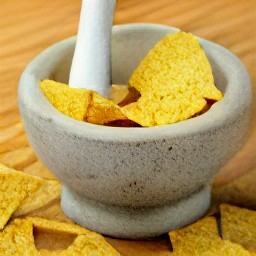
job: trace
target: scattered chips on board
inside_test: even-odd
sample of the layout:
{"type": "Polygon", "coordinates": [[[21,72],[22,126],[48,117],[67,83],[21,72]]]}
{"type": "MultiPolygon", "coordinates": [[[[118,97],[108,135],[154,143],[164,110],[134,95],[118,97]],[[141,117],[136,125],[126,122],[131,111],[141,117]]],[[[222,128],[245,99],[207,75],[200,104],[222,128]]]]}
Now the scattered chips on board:
{"type": "Polygon", "coordinates": [[[20,171],[17,171],[0,164],[0,230],[4,228],[5,225],[12,215],[14,217],[26,214],[29,212],[39,208],[43,206],[56,198],[60,197],[61,187],[60,183],[55,180],[48,180],[26,174],[20,171]]]}
{"type": "Polygon", "coordinates": [[[74,256],[78,255],[95,256],[120,256],[120,254],[100,235],[94,232],[85,229],[76,225],[72,224],[58,222],[37,217],[29,217],[25,219],[15,219],[8,225],[5,228],[0,234],[0,255],[18,255],[16,256],[24,255],[28,256],[41,255],[45,255],[74,256]],[[56,232],[73,233],[78,235],[73,242],[66,250],[62,251],[50,251],[46,250],[38,251],[35,246],[33,232],[33,227],[36,227],[40,229],[46,229],[52,232],[56,232]]]}
{"type": "Polygon", "coordinates": [[[210,256],[250,256],[249,252],[239,245],[226,240],[222,240],[219,235],[217,227],[217,223],[215,218],[211,216],[200,220],[195,223],[183,228],[179,230],[168,232],[172,243],[174,256],[201,256],[205,255],[210,256]]]}
{"type": "Polygon", "coordinates": [[[183,32],[177,32],[166,36],[159,42],[154,47],[141,62],[130,78],[129,82],[130,86],[134,87],[142,96],[135,102],[127,105],[122,108],[122,113],[130,119],[139,124],[145,127],[149,127],[169,124],[188,119],[201,111],[207,105],[207,99],[218,101],[223,97],[222,93],[215,87],[211,67],[205,54],[198,42],[197,38],[191,34],[183,32]]]}
{"type": "Polygon", "coordinates": [[[240,244],[244,247],[249,250],[256,250],[256,211],[251,210],[230,205],[226,204],[222,204],[220,207],[221,218],[222,234],[223,239],[226,239],[238,244],[240,244]]]}
{"type": "Polygon", "coordinates": [[[78,235],[72,244],[66,250],[63,255],[69,256],[74,255],[83,255],[110,256],[116,256],[120,255],[101,235],[96,233],[74,224],[55,221],[37,217],[27,217],[28,220],[37,228],[42,230],[46,230],[52,232],[65,233],[78,235]]]}

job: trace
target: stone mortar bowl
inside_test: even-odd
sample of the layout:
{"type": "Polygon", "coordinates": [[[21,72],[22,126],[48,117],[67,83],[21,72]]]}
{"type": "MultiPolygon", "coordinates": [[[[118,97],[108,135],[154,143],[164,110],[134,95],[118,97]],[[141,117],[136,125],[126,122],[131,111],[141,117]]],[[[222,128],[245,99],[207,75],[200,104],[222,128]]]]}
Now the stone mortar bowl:
{"type": "MultiPolygon", "coordinates": [[[[138,239],[156,237],[173,229],[179,228],[198,219],[207,211],[210,201],[210,183],[214,175],[244,143],[248,129],[250,117],[251,90],[250,81],[246,70],[237,57],[223,47],[203,39],[199,40],[210,61],[217,86],[225,95],[223,99],[213,105],[209,111],[197,117],[174,124],[149,128],[130,128],[108,127],[77,121],[64,115],[54,108],[41,92],[37,82],[43,79],[51,79],[67,83],[76,39],[70,38],[54,45],[44,51],[30,63],[22,75],[19,86],[19,105],[23,123],[30,143],[39,158],[56,176],[62,183],[61,205],[65,214],[78,224],[100,233],[116,237],[138,239]]],[[[160,25],[146,24],[132,24],[128,25],[114,26],[112,45],[112,75],[114,84],[127,84],[129,77],[140,61],[153,46],[158,41],[166,34],[178,31],[178,29],[160,25]]]]}

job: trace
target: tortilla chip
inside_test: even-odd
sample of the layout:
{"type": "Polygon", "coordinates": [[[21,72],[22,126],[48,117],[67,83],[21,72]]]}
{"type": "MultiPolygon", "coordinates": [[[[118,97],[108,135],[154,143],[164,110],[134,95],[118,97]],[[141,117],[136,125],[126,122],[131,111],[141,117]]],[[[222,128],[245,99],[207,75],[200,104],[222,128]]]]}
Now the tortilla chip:
{"type": "Polygon", "coordinates": [[[0,234],[0,255],[11,256],[15,256],[13,255],[19,256],[23,255],[30,256],[34,256],[39,255],[34,243],[33,231],[33,227],[31,222],[27,220],[23,219],[16,219],[10,223],[0,234]]]}
{"type": "MultiPolygon", "coordinates": [[[[48,220],[43,218],[35,217],[26,217],[33,225],[35,227],[42,230],[61,233],[75,234],[78,235],[72,244],[63,252],[59,255],[67,255],[65,256],[74,255],[120,255],[111,245],[106,242],[106,241],[101,235],[81,227],[74,224],[59,222],[52,220],[48,220]]],[[[42,252],[45,255],[47,255],[47,249],[42,252]]]]}
{"type": "Polygon", "coordinates": [[[129,84],[137,90],[141,95],[138,101],[127,105],[122,108],[122,113],[130,119],[143,126],[148,127],[170,124],[190,118],[201,111],[205,107],[207,103],[206,99],[210,99],[215,101],[220,100],[223,96],[221,92],[215,87],[211,67],[203,50],[200,46],[195,36],[184,32],[177,32],[166,36],[152,49],[142,61],[130,78],[129,84]]]}
{"type": "Polygon", "coordinates": [[[120,106],[124,106],[133,102],[137,101],[140,96],[140,93],[134,88],[130,86],[124,85],[118,85],[114,84],[111,86],[110,99],[111,100],[120,106]]]}
{"type": "Polygon", "coordinates": [[[103,125],[118,120],[127,120],[127,116],[126,118],[121,112],[121,110],[119,106],[114,103],[114,102],[107,99],[94,92],[92,92],[91,98],[84,120],[85,121],[90,123],[103,125]]]}
{"type": "Polygon", "coordinates": [[[36,228],[48,231],[51,231],[63,233],[76,234],[74,235],[84,234],[93,232],[84,228],[74,224],[61,222],[53,220],[51,220],[39,217],[27,217],[26,219],[33,223],[34,227],[36,227],[36,228]]]}
{"type": "Polygon", "coordinates": [[[40,256],[64,256],[63,252],[61,251],[54,251],[44,250],[40,250],[39,253],[40,256]]]}
{"type": "Polygon", "coordinates": [[[249,250],[256,250],[256,211],[251,210],[238,207],[226,204],[222,204],[220,207],[223,239],[226,239],[238,244],[240,244],[249,250]]]}
{"type": "Polygon", "coordinates": [[[207,217],[200,220],[195,223],[188,226],[179,230],[168,232],[172,243],[174,253],[172,254],[175,256],[182,256],[201,255],[214,256],[218,255],[225,256],[250,256],[249,252],[239,245],[233,243],[229,241],[223,240],[219,237],[216,220],[214,217],[207,217]]]}
{"type": "Polygon", "coordinates": [[[70,117],[80,121],[85,121],[90,123],[103,125],[111,122],[117,120],[127,120],[127,118],[122,114],[119,106],[112,101],[105,98],[95,92],[91,90],[76,88],[72,88],[65,84],[57,82],[50,80],[42,80],[39,85],[42,91],[55,108],[64,114],[70,117]]]}
{"type": "Polygon", "coordinates": [[[4,228],[5,224],[7,223],[11,216],[14,212],[22,203],[28,194],[32,194],[35,191],[40,187],[40,180],[36,179],[34,180],[18,171],[15,171],[1,164],[0,165],[0,230],[4,228]]]}
{"type": "Polygon", "coordinates": [[[31,211],[35,210],[45,205],[56,198],[60,197],[61,187],[60,182],[53,180],[47,180],[34,176],[29,175],[22,172],[12,169],[0,164],[0,225],[0,229],[2,229],[12,215],[17,217],[18,216],[26,214],[31,211]]]}
{"type": "Polygon", "coordinates": [[[77,120],[83,121],[90,101],[92,91],[83,89],[76,88],[72,88],[67,85],[63,83],[59,83],[51,80],[42,80],[39,85],[41,89],[44,94],[54,107],[64,114],[68,116],[77,120]]]}
{"type": "Polygon", "coordinates": [[[26,214],[35,210],[42,207],[52,201],[60,197],[61,191],[61,183],[55,180],[44,180],[41,187],[32,194],[29,196],[27,196],[19,207],[14,213],[13,216],[15,217],[26,214]]]}
{"type": "Polygon", "coordinates": [[[84,235],[78,235],[74,242],[70,245],[63,255],[70,256],[78,256],[82,255],[87,256],[120,256],[120,254],[108,243],[106,241],[102,236],[93,232],[91,232],[84,235]]]}

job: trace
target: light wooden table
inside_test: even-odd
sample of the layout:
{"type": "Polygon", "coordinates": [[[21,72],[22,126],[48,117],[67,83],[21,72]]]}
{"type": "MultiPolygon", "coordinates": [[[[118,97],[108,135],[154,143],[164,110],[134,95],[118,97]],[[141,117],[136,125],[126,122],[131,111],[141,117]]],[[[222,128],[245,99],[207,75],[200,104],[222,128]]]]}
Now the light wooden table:
{"type": "MultiPolygon", "coordinates": [[[[29,145],[22,126],[17,104],[17,86],[21,73],[30,60],[47,47],[63,39],[76,34],[79,17],[81,0],[0,0],[1,37],[0,98],[0,161],[7,165],[26,172],[49,178],[54,177],[38,160],[29,145]]],[[[248,175],[255,178],[256,162],[256,106],[255,102],[256,96],[256,40],[255,36],[256,26],[256,0],[139,0],[119,0],[117,7],[114,23],[118,24],[142,22],[164,24],[176,27],[215,42],[231,50],[243,61],[251,76],[253,87],[253,117],[249,136],[245,145],[220,171],[216,176],[214,183],[214,191],[216,198],[222,197],[222,200],[236,203],[242,202],[231,197],[217,193],[223,188],[240,180],[253,180],[248,175]]],[[[170,255],[168,239],[164,238],[157,241],[146,242],[128,241],[113,239],[108,240],[124,255],[170,255]]],[[[40,215],[61,219],[66,217],[60,215],[58,205],[54,210],[44,210],[40,215]]],[[[37,241],[38,247],[43,246],[44,237],[38,237],[37,241]]],[[[244,188],[254,190],[256,186],[249,182],[244,188]]],[[[248,207],[256,208],[256,202],[254,197],[248,207]]]]}

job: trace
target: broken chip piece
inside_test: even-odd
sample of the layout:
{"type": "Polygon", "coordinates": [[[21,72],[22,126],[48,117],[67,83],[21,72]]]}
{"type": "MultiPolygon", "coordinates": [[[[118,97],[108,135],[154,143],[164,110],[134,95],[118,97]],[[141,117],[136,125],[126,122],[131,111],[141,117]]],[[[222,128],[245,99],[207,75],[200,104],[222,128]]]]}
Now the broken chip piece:
{"type": "Polygon", "coordinates": [[[195,223],[183,228],[179,230],[169,232],[169,234],[173,248],[174,253],[172,255],[176,256],[206,255],[213,256],[219,255],[224,256],[250,256],[249,252],[239,245],[238,245],[226,240],[223,240],[219,237],[216,220],[214,217],[207,217],[200,220],[195,223]]]}
{"type": "Polygon", "coordinates": [[[222,204],[220,207],[221,218],[222,232],[223,239],[226,239],[238,244],[240,244],[249,250],[256,250],[256,211],[251,210],[230,205],[226,204],[222,204]]]}
{"type": "Polygon", "coordinates": [[[122,113],[119,106],[112,101],[105,98],[101,96],[92,90],[71,88],[68,85],[50,80],[44,80],[40,82],[40,87],[42,91],[55,108],[64,114],[80,121],[85,121],[90,123],[103,125],[108,124],[114,121],[128,120],[122,113]]]}
{"type": "Polygon", "coordinates": [[[106,241],[103,237],[93,232],[91,232],[84,235],[78,235],[74,242],[69,246],[65,252],[65,256],[78,256],[82,255],[87,256],[94,256],[92,255],[101,256],[120,256],[120,254],[108,243],[106,241]]]}
{"type": "Polygon", "coordinates": [[[67,256],[84,255],[107,256],[120,256],[120,254],[100,235],[94,232],[85,229],[76,225],[67,223],[63,223],[51,220],[49,220],[37,217],[28,217],[25,219],[15,219],[8,225],[5,228],[0,234],[0,255],[26,255],[30,256],[41,255],[52,255],[67,256]],[[78,235],[71,245],[67,249],[63,251],[50,251],[46,250],[38,251],[35,246],[34,238],[33,233],[33,227],[37,227],[39,229],[46,229],[52,232],[61,232],[70,233],[78,235]]]}
{"type": "Polygon", "coordinates": [[[45,205],[56,198],[60,197],[61,187],[60,183],[55,180],[48,180],[44,179],[21,172],[7,167],[0,163],[0,225],[0,229],[3,229],[5,225],[13,214],[14,218],[15,217],[26,214],[45,205]]]}
{"type": "Polygon", "coordinates": [[[215,87],[211,67],[205,54],[198,42],[196,37],[191,34],[183,32],[177,32],[166,36],[159,42],[155,46],[142,61],[130,78],[129,84],[137,90],[141,95],[137,102],[132,103],[122,107],[122,113],[135,122],[143,126],[148,127],[170,124],[190,118],[201,111],[205,107],[207,103],[206,99],[217,101],[223,97],[222,93],[215,87]]]}
{"type": "Polygon", "coordinates": [[[33,231],[33,227],[31,222],[25,219],[15,219],[8,225],[5,228],[1,233],[0,231],[0,255],[11,256],[15,255],[20,256],[18,255],[34,256],[39,255],[34,243],[33,231]]]}
{"type": "MultiPolygon", "coordinates": [[[[55,221],[53,220],[48,220],[43,218],[37,217],[26,217],[33,225],[35,227],[42,230],[53,232],[73,234],[78,235],[74,241],[67,249],[62,255],[70,256],[73,255],[96,255],[103,256],[107,255],[112,256],[118,256],[120,255],[101,235],[86,229],[74,224],[55,221]]],[[[43,254],[47,255],[47,251],[45,249],[43,254]]]]}
{"type": "Polygon", "coordinates": [[[20,172],[12,170],[1,164],[0,165],[0,230],[3,229],[13,213],[16,211],[28,194],[32,194],[35,191],[40,187],[40,180],[38,179],[33,180],[27,175],[25,175],[20,172]]]}

